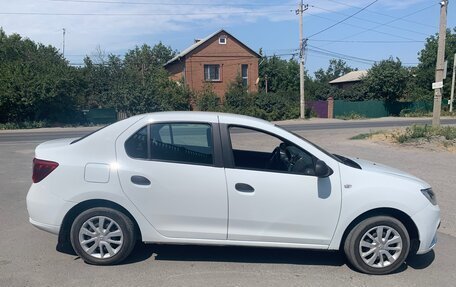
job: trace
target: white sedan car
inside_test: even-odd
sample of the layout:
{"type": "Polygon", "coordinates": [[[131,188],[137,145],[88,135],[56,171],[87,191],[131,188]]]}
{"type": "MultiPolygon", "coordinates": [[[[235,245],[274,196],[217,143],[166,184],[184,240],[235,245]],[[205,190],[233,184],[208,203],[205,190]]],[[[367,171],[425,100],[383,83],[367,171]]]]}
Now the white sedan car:
{"type": "Polygon", "coordinates": [[[111,125],[80,139],[64,139],[45,142],[36,148],[33,170],[33,182],[27,196],[27,206],[31,223],[40,229],[59,235],[59,244],[69,242],[76,253],[88,263],[103,265],[119,263],[130,254],[137,240],[149,243],[228,245],[319,249],[324,250],[343,250],[352,266],[365,273],[384,274],[394,271],[413,253],[423,254],[431,250],[436,243],[436,234],[440,221],[440,213],[433,191],[427,183],[411,175],[395,169],[368,161],[331,154],[302,138],[268,122],[246,116],[218,113],[188,112],[165,112],[135,116],[111,125]]]}

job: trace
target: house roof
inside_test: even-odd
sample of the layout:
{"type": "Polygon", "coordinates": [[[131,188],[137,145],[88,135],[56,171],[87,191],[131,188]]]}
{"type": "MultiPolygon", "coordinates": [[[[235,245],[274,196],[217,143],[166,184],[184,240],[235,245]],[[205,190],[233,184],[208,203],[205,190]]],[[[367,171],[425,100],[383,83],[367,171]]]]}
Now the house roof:
{"type": "Polygon", "coordinates": [[[258,53],[251,49],[236,38],[232,35],[224,30],[225,29],[221,29],[200,40],[187,48],[183,50],[177,55],[166,63],[163,65],[166,66],[178,60],[179,60],[187,55],[203,44],[219,34],[223,32],[224,34],[228,35],[232,38],[233,38],[253,54],[259,58],[261,57],[258,53]]]}
{"type": "Polygon", "coordinates": [[[356,82],[361,81],[361,79],[367,75],[367,71],[366,70],[362,70],[360,71],[353,71],[346,74],[329,82],[329,84],[335,84],[351,82],[356,82]]]}

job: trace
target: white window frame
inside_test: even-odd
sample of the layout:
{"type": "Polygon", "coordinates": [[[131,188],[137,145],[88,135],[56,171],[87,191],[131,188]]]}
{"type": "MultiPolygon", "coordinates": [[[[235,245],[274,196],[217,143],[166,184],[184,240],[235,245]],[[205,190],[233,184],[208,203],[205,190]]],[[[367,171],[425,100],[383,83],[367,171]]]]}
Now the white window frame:
{"type": "Polygon", "coordinates": [[[245,80],[245,86],[248,86],[248,79],[249,65],[247,64],[241,64],[241,76],[243,81],[243,85],[245,80]],[[246,68],[246,74],[244,77],[243,73],[243,69],[244,65],[246,68]]]}
{"type": "Polygon", "coordinates": [[[224,45],[226,45],[227,41],[227,36],[225,35],[221,35],[219,38],[219,44],[224,45]]]}
{"type": "Polygon", "coordinates": [[[221,81],[221,65],[219,64],[205,64],[204,67],[204,80],[208,82],[214,82],[221,81]],[[217,67],[218,71],[218,78],[211,78],[211,74],[210,71],[211,67],[217,67]]]}

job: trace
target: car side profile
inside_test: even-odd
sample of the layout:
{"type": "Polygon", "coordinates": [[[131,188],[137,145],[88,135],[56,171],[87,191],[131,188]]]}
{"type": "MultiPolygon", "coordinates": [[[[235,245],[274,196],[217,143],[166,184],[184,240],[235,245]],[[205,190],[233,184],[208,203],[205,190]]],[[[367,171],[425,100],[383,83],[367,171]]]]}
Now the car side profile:
{"type": "Polygon", "coordinates": [[[432,250],[436,243],[436,234],[440,221],[440,212],[433,192],[429,184],[407,173],[373,162],[331,154],[301,137],[271,123],[251,117],[220,113],[194,112],[163,112],[134,116],[103,128],[83,138],[53,140],[41,144],[36,148],[33,169],[33,181],[27,196],[27,207],[31,223],[38,228],[58,235],[60,244],[70,243],[75,252],[87,263],[101,265],[116,264],[128,257],[137,241],[153,243],[251,246],[297,248],[343,251],[351,265],[361,272],[372,274],[387,274],[399,268],[410,254],[423,254],[432,250]]]}

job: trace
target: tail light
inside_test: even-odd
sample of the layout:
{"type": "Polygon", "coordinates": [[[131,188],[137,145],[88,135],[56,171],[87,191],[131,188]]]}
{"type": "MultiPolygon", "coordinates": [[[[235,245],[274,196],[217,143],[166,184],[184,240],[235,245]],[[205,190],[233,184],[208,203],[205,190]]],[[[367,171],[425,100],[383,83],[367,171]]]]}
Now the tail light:
{"type": "Polygon", "coordinates": [[[33,163],[33,172],[32,179],[33,183],[37,183],[44,179],[46,177],[54,170],[60,165],[56,162],[48,161],[34,158],[33,163]]]}

